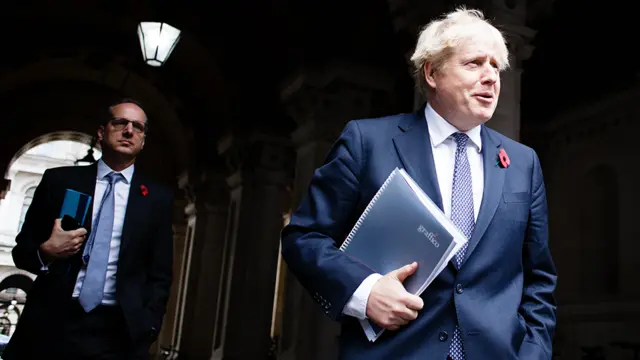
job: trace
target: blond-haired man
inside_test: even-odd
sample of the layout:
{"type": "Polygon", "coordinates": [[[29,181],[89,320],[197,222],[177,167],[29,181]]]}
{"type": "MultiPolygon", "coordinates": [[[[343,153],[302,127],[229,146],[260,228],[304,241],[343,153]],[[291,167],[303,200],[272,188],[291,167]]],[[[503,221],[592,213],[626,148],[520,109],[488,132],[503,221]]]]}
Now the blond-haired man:
{"type": "Polygon", "coordinates": [[[555,268],[548,247],[547,211],[545,189],[538,157],[533,150],[484,126],[494,113],[500,92],[500,72],[508,67],[508,51],[502,34],[486,20],[480,11],[460,9],[430,23],[420,34],[412,61],[415,67],[417,81],[427,98],[427,104],[416,113],[349,122],[324,163],[315,173],[306,196],[282,234],[283,255],[291,270],[331,317],[342,322],[341,359],[488,359],[551,359],[556,307],[553,296],[556,284],[555,268]],[[417,269],[410,264],[387,274],[378,274],[341,253],[337,248],[385,179],[396,166],[404,168],[470,240],[420,297],[407,293],[401,283],[417,269]],[[368,342],[357,320],[366,318],[388,330],[375,343],[368,342]]]}

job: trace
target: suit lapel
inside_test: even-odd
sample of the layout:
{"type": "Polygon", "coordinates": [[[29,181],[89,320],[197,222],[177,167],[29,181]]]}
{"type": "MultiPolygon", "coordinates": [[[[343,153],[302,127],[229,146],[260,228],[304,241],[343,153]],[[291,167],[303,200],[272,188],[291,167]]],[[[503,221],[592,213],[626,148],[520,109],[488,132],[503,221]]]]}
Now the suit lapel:
{"type": "Polygon", "coordinates": [[[140,214],[144,212],[140,210],[143,206],[143,197],[140,190],[143,180],[137,171],[134,171],[132,178],[124,220],[120,246],[120,258],[125,253],[131,241],[132,234],[138,221],[140,214]]]}
{"type": "Polygon", "coordinates": [[[403,119],[399,126],[404,132],[392,138],[400,160],[408,174],[413,178],[438,207],[442,210],[443,208],[433,157],[427,123],[424,116],[424,106],[414,114],[408,115],[403,119]]]}
{"type": "Polygon", "coordinates": [[[485,233],[494,216],[502,196],[502,192],[506,170],[496,165],[498,153],[501,143],[498,139],[490,135],[486,127],[483,124],[481,134],[483,144],[482,149],[484,176],[484,182],[483,197],[479,211],[475,229],[468,246],[462,266],[469,257],[485,233]]]}

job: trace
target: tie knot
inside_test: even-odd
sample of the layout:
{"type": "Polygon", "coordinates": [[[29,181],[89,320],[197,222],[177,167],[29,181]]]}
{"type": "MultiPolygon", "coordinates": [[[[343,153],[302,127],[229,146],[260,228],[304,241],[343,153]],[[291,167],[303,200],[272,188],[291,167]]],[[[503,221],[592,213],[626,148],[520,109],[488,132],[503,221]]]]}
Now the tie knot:
{"type": "Polygon", "coordinates": [[[453,136],[459,148],[460,147],[465,147],[469,138],[467,134],[461,133],[457,132],[459,133],[454,133],[453,136]]]}
{"type": "Polygon", "coordinates": [[[120,173],[115,172],[111,172],[105,176],[105,180],[106,180],[112,185],[123,179],[123,175],[120,173]]]}

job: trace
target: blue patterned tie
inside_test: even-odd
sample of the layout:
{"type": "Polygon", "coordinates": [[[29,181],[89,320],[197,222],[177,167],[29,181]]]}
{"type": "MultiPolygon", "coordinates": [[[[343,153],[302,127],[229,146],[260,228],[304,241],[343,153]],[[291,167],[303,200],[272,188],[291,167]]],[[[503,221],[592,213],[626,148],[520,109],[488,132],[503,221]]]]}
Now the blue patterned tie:
{"type": "MultiPolygon", "coordinates": [[[[467,154],[466,146],[469,139],[467,135],[463,133],[455,133],[453,136],[457,144],[455,156],[455,162],[452,191],[451,206],[451,219],[454,224],[459,227],[466,237],[470,239],[475,228],[474,209],[471,172],[467,154]]],[[[462,341],[461,332],[458,326],[456,326],[450,347],[450,357],[454,360],[464,360],[465,358],[462,341]]],[[[460,269],[467,247],[468,241],[455,256],[456,265],[460,269]]]]}
{"type": "Polygon", "coordinates": [[[93,230],[85,247],[83,257],[83,261],[88,264],[82,287],[79,296],[79,302],[85,311],[89,312],[101,303],[103,296],[104,287],[111,243],[114,219],[114,206],[115,201],[114,192],[115,185],[118,181],[123,179],[122,174],[112,172],[104,177],[108,182],[96,218],[97,220],[93,227],[93,230]]]}

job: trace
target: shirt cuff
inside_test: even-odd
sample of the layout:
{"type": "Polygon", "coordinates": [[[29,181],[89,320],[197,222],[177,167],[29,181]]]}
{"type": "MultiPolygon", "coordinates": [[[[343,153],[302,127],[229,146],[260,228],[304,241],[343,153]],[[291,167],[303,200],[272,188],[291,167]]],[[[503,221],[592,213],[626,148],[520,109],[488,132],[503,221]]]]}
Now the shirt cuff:
{"type": "Polygon", "coordinates": [[[351,316],[362,320],[366,319],[367,301],[374,284],[381,278],[383,277],[381,274],[375,273],[370,275],[361,283],[343,309],[343,314],[351,316]]]}
{"type": "Polygon", "coordinates": [[[40,253],[40,249],[37,249],[37,252],[38,258],[41,264],[41,266],[40,270],[43,271],[49,271],[48,264],[44,264],[42,257],[40,253]]]}

